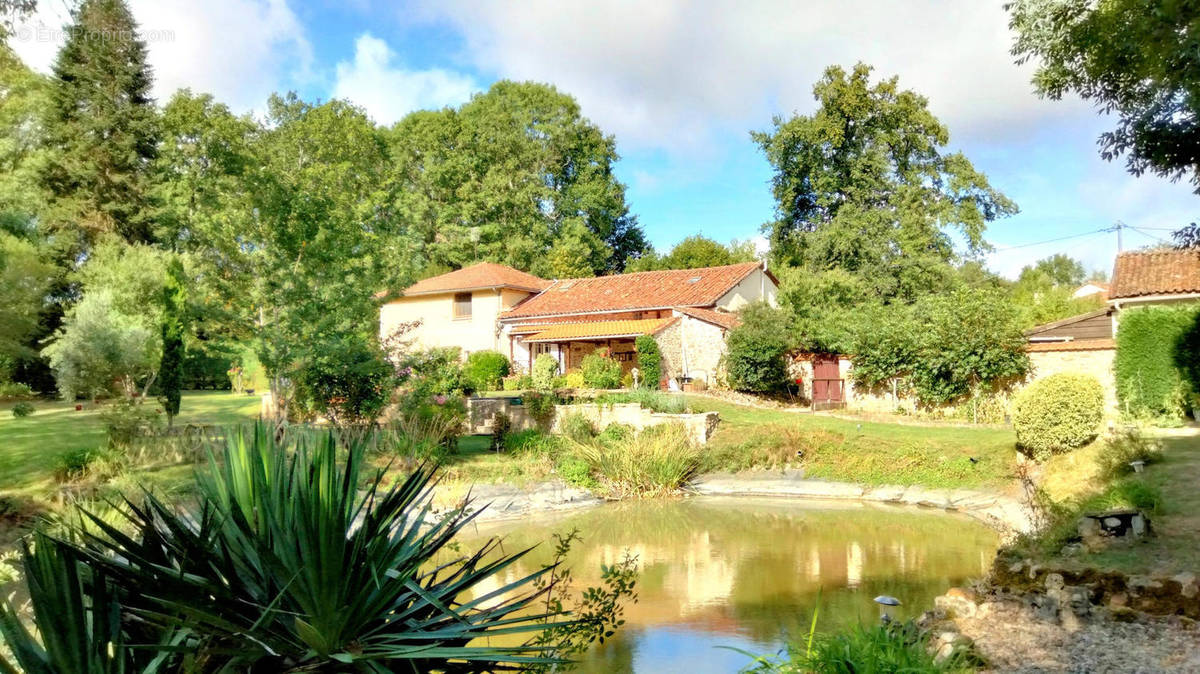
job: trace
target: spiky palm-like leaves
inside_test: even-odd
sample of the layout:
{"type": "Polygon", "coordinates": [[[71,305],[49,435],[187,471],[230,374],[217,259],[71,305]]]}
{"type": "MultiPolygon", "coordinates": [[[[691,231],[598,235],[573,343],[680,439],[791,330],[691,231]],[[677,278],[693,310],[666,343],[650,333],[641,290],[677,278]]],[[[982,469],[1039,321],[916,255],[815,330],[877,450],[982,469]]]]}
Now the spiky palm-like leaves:
{"type": "Polygon", "coordinates": [[[550,569],[543,569],[488,591],[477,590],[482,582],[503,572],[527,551],[511,555],[494,555],[496,541],[447,563],[439,554],[471,518],[462,508],[440,518],[432,518],[428,507],[432,470],[421,468],[400,484],[384,490],[379,477],[363,480],[363,451],[354,447],[343,453],[330,433],[302,435],[285,448],[261,425],[250,434],[232,433],[225,453],[198,476],[199,504],[183,513],[149,494],[141,504],[126,503],[126,523],[116,527],[97,517],[71,541],[40,537],[26,560],[36,624],[45,648],[21,628],[11,607],[5,607],[0,626],[20,665],[29,671],[92,672],[142,671],[155,657],[161,660],[159,672],[271,671],[472,672],[515,668],[557,661],[554,645],[532,645],[550,622],[562,617],[536,610],[546,591],[533,583],[550,569]],[[77,659],[54,661],[48,669],[34,670],[38,649],[49,650],[51,629],[77,637],[82,647],[109,653],[113,668],[77,668],[77,659]],[[474,645],[490,635],[518,645],[503,647],[474,645]],[[34,581],[57,574],[77,580],[64,583],[34,581]],[[71,595],[59,586],[80,588],[71,595]]]}

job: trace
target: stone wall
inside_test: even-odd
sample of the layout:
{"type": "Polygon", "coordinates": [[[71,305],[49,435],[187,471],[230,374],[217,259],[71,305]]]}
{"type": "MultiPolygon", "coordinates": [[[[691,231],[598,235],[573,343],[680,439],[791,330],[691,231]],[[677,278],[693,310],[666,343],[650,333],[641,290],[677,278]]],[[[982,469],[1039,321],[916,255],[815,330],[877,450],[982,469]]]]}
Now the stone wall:
{"type": "Polygon", "coordinates": [[[1117,414],[1118,407],[1113,367],[1115,356],[1115,349],[1083,351],[1047,351],[1033,352],[1029,354],[1032,366],[1032,371],[1028,381],[1033,381],[1058,373],[1067,372],[1091,375],[1099,380],[1104,390],[1106,408],[1111,415],[1117,414]]]}
{"type": "Polygon", "coordinates": [[[661,354],[661,370],[663,382],[669,387],[675,382],[676,378],[683,370],[683,360],[682,351],[683,335],[682,320],[678,320],[654,336],[661,354]]]}
{"type": "MultiPolygon", "coordinates": [[[[1118,410],[1113,371],[1114,349],[1080,351],[1037,351],[1029,353],[1031,364],[1031,371],[1025,380],[1000,393],[1005,399],[1010,400],[1023,388],[1034,381],[1057,373],[1068,372],[1094,376],[1100,381],[1104,391],[1106,406],[1109,415],[1115,416],[1118,410]]],[[[913,414],[917,409],[917,400],[905,395],[894,395],[887,386],[871,389],[855,387],[851,377],[852,361],[842,356],[839,360],[839,368],[846,387],[847,410],[874,413],[889,413],[900,410],[913,414]]],[[[802,381],[800,397],[807,400],[811,397],[809,388],[813,374],[811,361],[799,356],[789,363],[789,375],[794,379],[798,378],[802,381]]]]}
{"type": "Polygon", "coordinates": [[[686,364],[686,374],[696,382],[702,381],[706,387],[715,386],[723,377],[720,370],[721,362],[726,350],[725,330],[713,324],[684,315],[681,319],[681,332],[683,343],[683,353],[686,364]]]}
{"type": "MultiPolygon", "coordinates": [[[[602,430],[610,424],[617,423],[627,425],[639,431],[652,426],[674,423],[682,424],[697,444],[706,444],[719,422],[719,415],[715,412],[692,414],[663,414],[644,409],[637,403],[603,404],[589,404],[557,405],[550,426],[550,433],[558,433],[563,419],[568,414],[581,414],[591,422],[597,430],[602,430]]],[[[470,398],[468,402],[469,432],[473,434],[488,434],[492,432],[492,424],[496,414],[502,412],[508,415],[513,429],[520,430],[535,428],[536,424],[523,405],[514,404],[510,398],[470,398]]]]}

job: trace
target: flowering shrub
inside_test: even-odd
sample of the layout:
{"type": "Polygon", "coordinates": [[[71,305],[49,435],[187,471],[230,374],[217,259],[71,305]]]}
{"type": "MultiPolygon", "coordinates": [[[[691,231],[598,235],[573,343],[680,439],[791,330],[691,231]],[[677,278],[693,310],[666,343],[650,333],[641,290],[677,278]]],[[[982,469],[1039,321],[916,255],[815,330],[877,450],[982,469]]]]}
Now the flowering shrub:
{"type": "Polygon", "coordinates": [[[463,396],[448,394],[429,394],[419,390],[412,390],[401,395],[398,401],[399,413],[401,420],[400,426],[410,428],[419,427],[428,440],[448,449],[453,449],[467,419],[467,407],[463,396]]]}

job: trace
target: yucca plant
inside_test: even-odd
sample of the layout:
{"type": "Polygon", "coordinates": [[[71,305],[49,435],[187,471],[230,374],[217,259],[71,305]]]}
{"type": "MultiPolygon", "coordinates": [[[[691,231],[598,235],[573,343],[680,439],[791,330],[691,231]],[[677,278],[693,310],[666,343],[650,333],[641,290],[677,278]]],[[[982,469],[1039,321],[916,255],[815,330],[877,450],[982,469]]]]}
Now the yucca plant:
{"type": "Polygon", "coordinates": [[[0,627],[20,666],[28,672],[99,672],[136,671],[203,672],[363,671],[374,672],[478,672],[551,665],[562,662],[562,652],[543,637],[550,626],[560,631],[574,620],[541,602],[552,589],[542,578],[554,570],[547,566],[489,591],[481,583],[505,571],[528,551],[497,555],[497,541],[447,562],[443,550],[471,519],[464,506],[440,518],[431,517],[429,501],[433,469],[419,468],[401,484],[384,489],[381,474],[363,480],[364,452],[356,445],[342,451],[332,434],[300,434],[283,447],[266,426],[247,432],[230,432],[226,449],[198,474],[198,503],[181,511],[151,494],[123,504],[125,521],[116,524],[96,516],[68,537],[41,536],[24,556],[34,620],[41,641],[22,627],[12,606],[4,606],[0,627]],[[98,668],[43,656],[57,639],[52,633],[68,635],[84,648],[106,652],[113,668],[98,668]],[[514,646],[483,645],[486,637],[498,637],[514,646]]]}

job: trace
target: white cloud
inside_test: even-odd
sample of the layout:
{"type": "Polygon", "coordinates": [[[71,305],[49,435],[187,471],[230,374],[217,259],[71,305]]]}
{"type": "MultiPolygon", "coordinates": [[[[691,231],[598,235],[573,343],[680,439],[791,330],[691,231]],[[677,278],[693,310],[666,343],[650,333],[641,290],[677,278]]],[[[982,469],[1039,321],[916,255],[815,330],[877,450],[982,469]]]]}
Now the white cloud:
{"type": "Polygon", "coordinates": [[[715,135],[767,126],[772,113],[812,109],[811,88],[828,64],[852,65],[859,60],[875,65],[879,76],[900,75],[901,85],[928,96],[933,110],[960,136],[1016,136],[1041,118],[1076,114],[1081,105],[1038,100],[1031,91],[1028,68],[1016,68],[1008,51],[1011,40],[1001,0],[897,3],[891,0],[833,0],[800,4],[789,0],[749,3],[724,0],[713,2],[616,0],[590,3],[562,3],[555,0],[534,0],[518,3],[480,3],[469,0],[430,0],[420,13],[407,12],[409,21],[446,20],[464,35],[466,56],[478,68],[502,77],[548,81],[577,96],[587,114],[626,144],[673,150],[706,146],[715,135]]]}
{"type": "Polygon", "coordinates": [[[438,108],[465,102],[478,87],[470,77],[443,69],[420,70],[406,70],[386,42],[365,32],[355,42],[354,62],[338,62],[336,69],[336,79],[332,96],[348,99],[363,107],[377,122],[391,124],[413,110],[427,108],[438,108]]]}
{"type": "MultiPolygon", "coordinates": [[[[177,0],[131,0],[130,5],[148,48],[148,57],[154,73],[154,95],[162,102],[180,87],[189,87],[196,91],[210,93],[240,112],[262,107],[270,93],[303,84],[310,75],[313,55],[302,25],[285,0],[210,0],[200,3],[177,0]]],[[[61,27],[69,21],[69,14],[62,2],[42,2],[36,15],[19,28],[13,44],[17,52],[31,67],[48,72],[62,41],[61,27]]]]}

